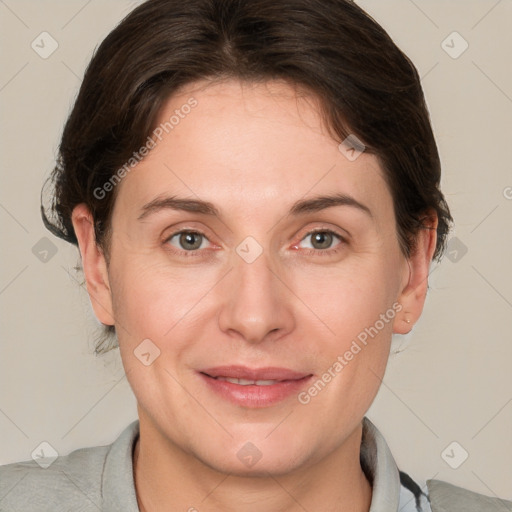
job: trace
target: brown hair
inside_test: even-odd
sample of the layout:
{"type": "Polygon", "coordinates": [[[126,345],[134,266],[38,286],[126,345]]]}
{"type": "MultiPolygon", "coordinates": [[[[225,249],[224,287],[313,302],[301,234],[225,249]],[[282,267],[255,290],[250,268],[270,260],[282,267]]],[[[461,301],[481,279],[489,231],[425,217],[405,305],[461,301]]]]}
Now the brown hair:
{"type": "MultiPolygon", "coordinates": [[[[440,260],[452,217],[440,188],[440,160],[417,70],[406,55],[399,49],[381,26],[351,0],[149,0],[136,8],[109,34],[96,51],[87,69],[72,111],[64,127],[57,164],[49,180],[55,186],[50,207],[41,206],[44,224],[53,234],[78,245],[71,220],[72,211],[77,204],[85,203],[93,213],[96,241],[108,258],[109,225],[116,190],[99,199],[93,192],[102,187],[145,142],[154,129],[159,112],[171,95],[184,86],[195,81],[231,78],[252,82],[281,79],[310,92],[319,102],[321,113],[332,137],[339,142],[354,134],[379,161],[393,199],[399,243],[404,254],[408,257],[414,249],[415,239],[425,217],[435,210],[438,218],[436,258],[440,260]]],[[[106,332],[115,332],[112,325],[106,332]]]]}

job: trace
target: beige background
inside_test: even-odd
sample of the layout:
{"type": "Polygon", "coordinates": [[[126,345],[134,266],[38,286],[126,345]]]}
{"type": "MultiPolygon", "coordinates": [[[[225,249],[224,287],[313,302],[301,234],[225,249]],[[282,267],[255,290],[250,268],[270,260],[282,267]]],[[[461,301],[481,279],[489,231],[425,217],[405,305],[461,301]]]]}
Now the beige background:
{"type": "MultiPolygon", "coordinates": [[[[512,447],[512,239],[511,235],[512,205],[512,73],[510,57],[512,49],[512,2],[508,0],[428,0],[361,0],[359,4],[387,29],[398,45],[410,56],[421,74],[444,167],[443,188],[456,222],[449,258],[432,267],[429,295],[423,317],[408,337],[397,336],[384,383],[368,415],[382,430],[400,467],[417,479],[438,478],[487,494],[512,499],[511,473],[512,447]],[[455,60],[441,47],[444,40],[456,30],[470,46],[455,60]],[[470,455],[456,470],[449,467],[461,461],[465,450],[470,455]],[[454,440],[459,444],[445,452],[445,459],[441,454],[454,440]]],[[[62,456],[79,447],[110,443],[136,415],[135,402],[116,351],[99,359],[93,355],[93,336],[97,325],[84,290],[76,283],[77,250],[47,233],[39,216],[39,189],[52,168],[62,127],[94,48],[137,2],[116,0],[40,1],[5,0],[0,2],[1,65],[0,70],[1,154],[0,224],[2,229],[0,284],[1,329],[0,360],[0,464],[28,459],[41,441],[48,441],[62,456]],[[57,50],[44,60],[30,46],[43,30],[58,42],[57,50]],[[46,235],[58,252],[43,263],[32,249],[46,235]]],[[[453,35],[446,41],[453,53],[461,49],[462,40],[453,35]]]]}

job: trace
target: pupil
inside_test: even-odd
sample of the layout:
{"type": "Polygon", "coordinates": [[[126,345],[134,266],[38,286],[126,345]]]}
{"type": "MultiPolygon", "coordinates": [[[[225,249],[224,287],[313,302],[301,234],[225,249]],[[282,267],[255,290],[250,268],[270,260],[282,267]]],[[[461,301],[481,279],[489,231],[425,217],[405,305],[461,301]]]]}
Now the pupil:
{"type": "Polygon", "coordinates": [[[331,235],[328,233],[323,232],[319,232],[314,235],[314,241],[319,243],[318,244],[322,247],[319,248],[328,248],[330,245],[331,239],[331,235]]]}
{"type": "Polygon", "coordinates": [[[194,242],[194,238],[198,235],[194,233],[185,233],[181,235],[181,241],[183,247],[184,245],[184,248],[187,248],[187,244],[193,245],[188,247],[190,249],[194,249],[198,248],[201,244],[200,241],[198,244],[197,239],[195,244],[194,242]]]}

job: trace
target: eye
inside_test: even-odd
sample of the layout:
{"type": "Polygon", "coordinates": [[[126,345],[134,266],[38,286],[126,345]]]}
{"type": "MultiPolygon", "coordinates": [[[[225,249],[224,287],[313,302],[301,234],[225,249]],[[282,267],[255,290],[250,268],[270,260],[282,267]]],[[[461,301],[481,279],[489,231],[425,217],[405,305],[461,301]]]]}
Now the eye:
{"type": "Polygon", "coordinates": [[[310,249],[312,250],[305,252],[310,253],[324,253],[331,254],[337,252],[340,248],[331,249],[332,246],[336,239],[340,242],[337,246],[341,246],[346,240],[340,235],[330,230],[324,229],[309,232],[295,247],[310,249]],[[302,243],[310,238],[309,246],[303,246],[302,243]]]}
{"type": "Polygon", "coordinates": [[[207,243],[208,239],[202,233],[195,231],[188,230],[184,230],[176,233],[170,236],[166,241],[166,242],[175,247],[184,251],[189,252],[197,251],[197,250],[205,248],[204,243],[207,243]]]}
{"type": "MultiPolygon", "coordinates": [[[[294,249],[300,248],[305,250],[306,254],[319,255],[328,255],[336,253],[342,247],[347,243],[345,238],[331,230],[327,229],[319,229],[308,233],[303,237],[299,243],[293,246],[294,249]],[[304,241],[311,239],[308,245],[304,246],[304,241]],[[337,239],[339,242],[333,249],[332,247],[337,239]]],[[[173,252],[177,253],[184,256],[195,256],[201,254],[201,250],[206,249],[209,242],[208,238],[203,233],[193,230],[182,230],[173,234],[166,239],[164,243],[174,247],[173,252]]]]}

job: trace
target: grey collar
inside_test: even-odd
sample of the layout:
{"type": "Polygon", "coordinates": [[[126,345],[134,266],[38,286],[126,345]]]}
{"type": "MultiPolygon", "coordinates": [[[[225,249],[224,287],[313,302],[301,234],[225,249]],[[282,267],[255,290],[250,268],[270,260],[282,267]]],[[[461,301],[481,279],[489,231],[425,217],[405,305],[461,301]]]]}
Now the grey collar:
{"type": "Polygon", "coordinates": [[[360,458],[362,468],[372,485],[372,498],[369,512],[396,511],[398,510],[400,496],[400,481],[398,468],[386,442],[381,434],[372,422],[366,417],[363,418],[363,428],[360,458]]]}

